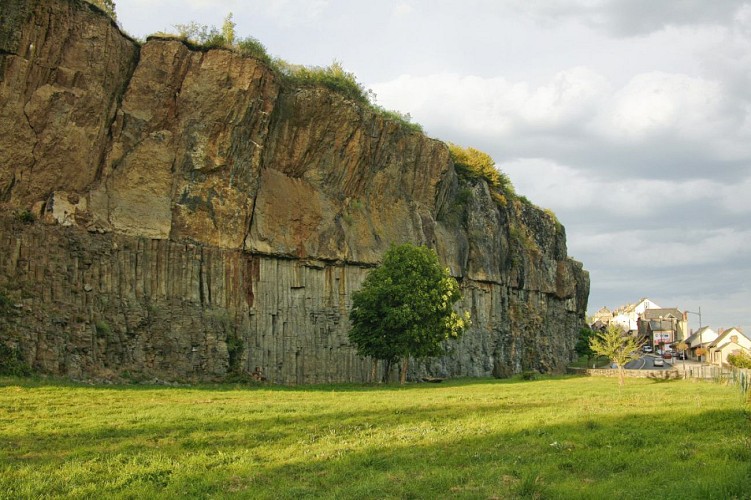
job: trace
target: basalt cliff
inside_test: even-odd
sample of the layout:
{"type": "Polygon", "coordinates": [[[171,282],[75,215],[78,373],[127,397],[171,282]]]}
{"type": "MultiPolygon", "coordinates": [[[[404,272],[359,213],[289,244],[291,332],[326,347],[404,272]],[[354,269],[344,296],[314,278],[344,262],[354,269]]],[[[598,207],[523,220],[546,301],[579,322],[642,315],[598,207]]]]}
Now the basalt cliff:
{"type": "Polygon", "coordinates": [[[127,36],[104,14],[81,0],[3,0],[0,11],[0,341],[38,372],[80,379],[113,380],[211,381],[254,372],[277,384],[368,381],[371,361],[359,358],[347,339],[351,295],[392,243],[409,242],[431,246],[462,285],[461,309],[471,311],[472,326],[444,357],[412,364],[410,376],[509,376],[525,370],[560,372],[570,360],[587,305],[589,279],[581,264],[567,257],[565,231],[555,218],[519,197],[494,195],[485,180],[458,175],[446,145],[324,87],[290,85],[262,61],[224,49],[197,50],[178,40],[152,39],[141,45],[127,36]]]}

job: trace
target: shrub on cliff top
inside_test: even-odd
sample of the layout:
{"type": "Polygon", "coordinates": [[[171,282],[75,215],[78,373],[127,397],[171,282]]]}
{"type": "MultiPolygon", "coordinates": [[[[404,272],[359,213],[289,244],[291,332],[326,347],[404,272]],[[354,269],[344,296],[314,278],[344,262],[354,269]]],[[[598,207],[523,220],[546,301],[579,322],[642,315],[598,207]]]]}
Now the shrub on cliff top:
{"type": "Polygon", "coordinates": [[[491,187],[510,195],[514,195],[515,191],[509,178],[506,174],[499,171],[495,166],[495,162],[490,155],[472,147],[463,147],[452,143],[448,143],[449,151],[458,173],[472,178],[480,178],[486,180],[491,187]]]}
{"type": "Polygon", "coordinates": [[[340,94],[374,111],[383,117],[402,126],[412,132],[423,132],[421,125],[411,122],[411,115],[387,110],[375,104],[375,95],[358,82],[354,74],[345,70],[340,62],[335,60],[331,65],[324,67],[291,64],[282,59],[270,57],[264,45],[253,37],[236,39],[235,34],[236,25],[232,20],[231,11],[226,17],[221,30],[215,27],[195,22],[173,25],[178,34],[155,33],[154,36],[166,38],[177,38],[195,50],[206,50],[214,48],[224,48],[260,60],[271,67],[279,76],[294,85],[307,86],[322,86],[340,94]]]}
{"type": "Polygon", "coordinates": [[[274,62],[274,68],[286,78],[297,85],[320,85],[342,94],[349,98],[362,104],[369,105],[370,103],[367,92],[362,85],[358,83],[353,73],[345,71],[340,62],[334,60],[330,66],[325,67],[313,66],[313,67],[290,64],[277,58],[274,62]]]}

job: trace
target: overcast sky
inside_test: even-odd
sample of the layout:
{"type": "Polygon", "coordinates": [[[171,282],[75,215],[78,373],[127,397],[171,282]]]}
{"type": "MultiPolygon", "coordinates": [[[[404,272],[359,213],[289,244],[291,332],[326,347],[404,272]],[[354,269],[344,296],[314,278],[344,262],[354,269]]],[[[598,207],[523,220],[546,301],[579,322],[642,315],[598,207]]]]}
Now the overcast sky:
{"type": "MultiPolygon", "coordinates": [[[[539,206],[552,209],[567,229],[569,255],[583,262],[591,277],[590,314],[603,306],[614,308],[647,297],[662,306],[702,313],[702,323],[715,328],[737,326],[751,332],[751,2],[728,0],[243,0],[116,0],[118,19],[126,32],[141,37],[191,21],[220,27],[226,15],[232,12],[238,37],[251,36],[263,42],[270,54],[296,64],[327,65],[336,59],[377,95],[377,104],[411,115],[429,136],[485,150],[510,177],[517,191],[539,206]]],[[[689,314],[690,327],[699,327],[699,315],[689,314]]]]}

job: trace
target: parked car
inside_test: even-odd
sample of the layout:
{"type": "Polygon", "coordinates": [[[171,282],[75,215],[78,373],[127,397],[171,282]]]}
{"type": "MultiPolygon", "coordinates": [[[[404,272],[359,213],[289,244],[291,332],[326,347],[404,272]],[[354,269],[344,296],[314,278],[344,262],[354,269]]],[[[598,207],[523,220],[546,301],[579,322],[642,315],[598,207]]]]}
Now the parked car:
{"type": "Polygon", "coordinates": [[[667,351],[666,351],[662,354],[662,358],[665,359],[671,359],[672,357],[672,356],[671,352],[667,351]]]}
{"type": "Polygon", "coordinates": [[[643,348],[643,352],[646,353],[652,353],[653,351],[653,350],[652,346],[648,345],[644,345],[643,348]]]}
{"type": "Polygon", "coordinates": [[[664,360],[661,358],[656,358],[653,360],[655,368],[656,367],[663,367],[664,365],[664,360]]]}
{"type": "Polygon", "coordinates": [[[679,352],[676,356],[677,359],[683,360],[687,359],[686,353],[684,352],[679,352]]]}

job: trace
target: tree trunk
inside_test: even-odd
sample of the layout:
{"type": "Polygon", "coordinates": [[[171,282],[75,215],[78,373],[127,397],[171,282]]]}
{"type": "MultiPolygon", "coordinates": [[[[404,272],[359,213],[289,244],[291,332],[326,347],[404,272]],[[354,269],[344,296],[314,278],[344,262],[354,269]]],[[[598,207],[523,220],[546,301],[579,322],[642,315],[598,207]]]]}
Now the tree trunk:
{"type": "Polygon", "coordinates": [[[392,361],[388,359],[385,361],[384,374],[383,372],[382,382],[384,383],[388,383],[389,376],[391,371],[392,361]]]}
{"type": "Polygon", "coordinates": [[[622,388],[625,384],[625,370],[623,366],[619,364],[618,367],[619,380],[619,384],[622,388]]]}
{"type": "Polygon", "coordinates": [[[377,382],[376,378],[377,376],[377,370],[378,362],[377,358],[373,358],[371,371],[370,382],[373,383],[377,382]]]}
{"type": "Polygon", "coordinates": [[[406,378],[408,366],[408,360],[409,358],[405,356],[405,357],[402,361],[402,366],[401,371],[400,382],[402,385],[406,383],[406,378]]]}

